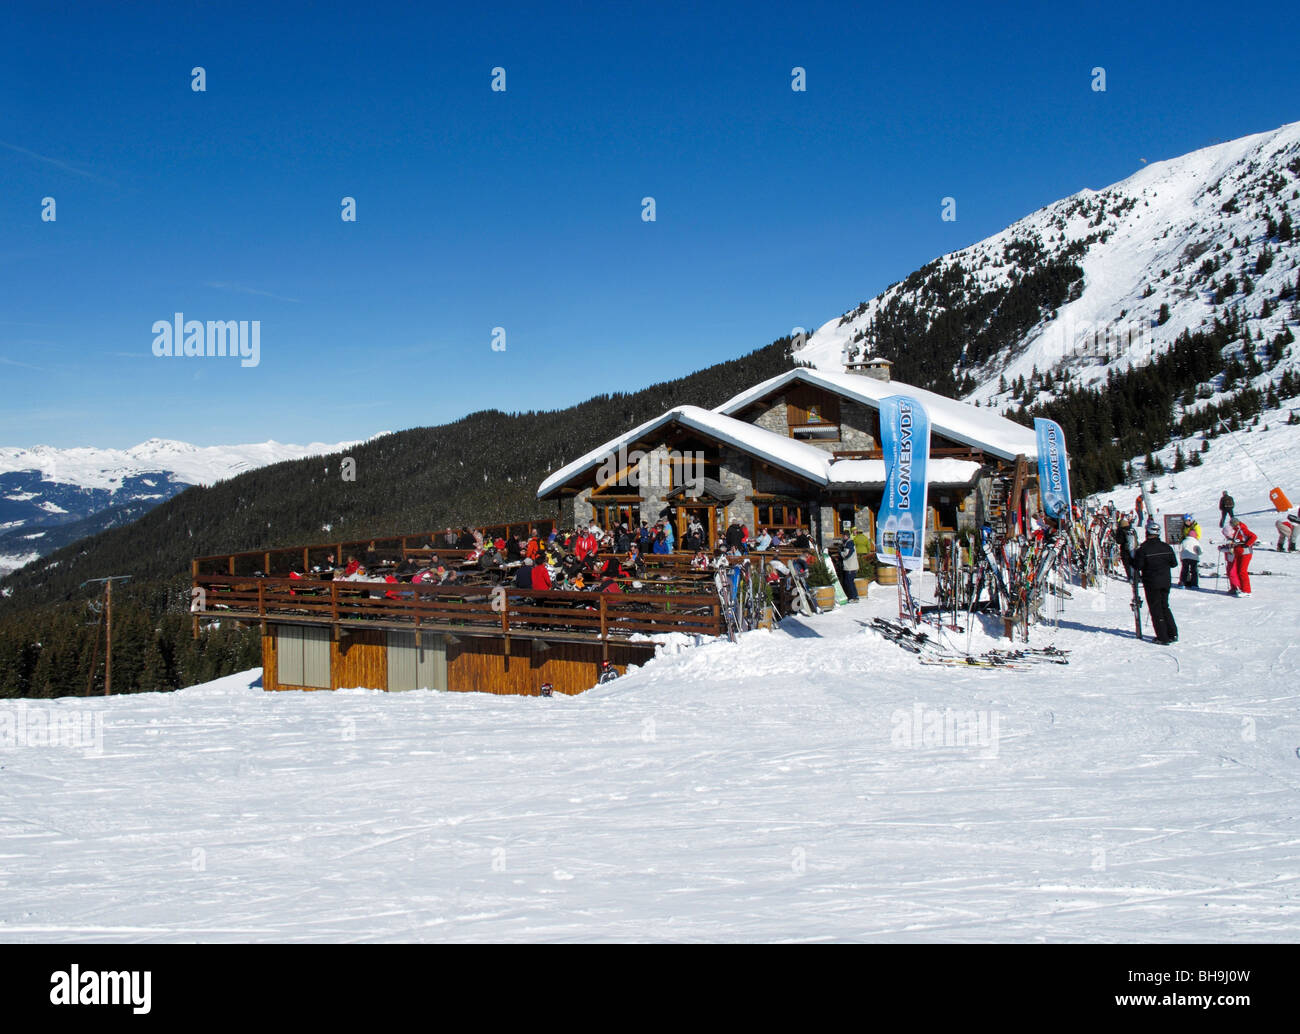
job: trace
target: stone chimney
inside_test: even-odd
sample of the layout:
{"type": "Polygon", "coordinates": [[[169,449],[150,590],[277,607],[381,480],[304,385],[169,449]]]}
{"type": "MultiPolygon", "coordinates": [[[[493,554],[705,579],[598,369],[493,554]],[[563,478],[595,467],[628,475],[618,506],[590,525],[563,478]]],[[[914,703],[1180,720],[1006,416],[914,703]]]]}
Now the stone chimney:
{"type": "Polygon", "coordinates": [[[892,361],[877,357],[868,357],[858,361],[846,363],[846,372],[869,377],[888,383],[891,379],[892,361]]]}

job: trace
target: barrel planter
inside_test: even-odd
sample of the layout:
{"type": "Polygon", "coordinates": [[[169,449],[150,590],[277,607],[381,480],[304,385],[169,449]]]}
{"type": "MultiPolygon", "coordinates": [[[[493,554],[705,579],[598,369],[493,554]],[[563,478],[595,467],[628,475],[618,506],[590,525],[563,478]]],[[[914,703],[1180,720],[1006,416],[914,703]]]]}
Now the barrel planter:
{"type": "Polygon", "coordinates": [[[857,592],[859,598],[866,599],[870,583],[870,578],[855,578],[855,585],[857,592]]]}
{"type": "Polygon", "coordinates": [[[884,585],[897,585],[897,567],[881,563],[877,568],[876,573],[876,579],[879,584],[884,585]]]}
{"type": "Polygon", "coordinates": [[[814,588],[814,593],[818,606],[824,611],[832,609],[835,605],[835,590],[833,586],[819,586],[814,588]]]}

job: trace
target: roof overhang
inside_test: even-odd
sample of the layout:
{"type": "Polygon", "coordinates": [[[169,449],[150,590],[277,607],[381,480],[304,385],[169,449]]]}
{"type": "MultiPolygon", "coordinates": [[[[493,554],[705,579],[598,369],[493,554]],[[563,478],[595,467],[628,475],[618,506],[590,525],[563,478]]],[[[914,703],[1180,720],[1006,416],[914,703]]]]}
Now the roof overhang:
{"type": "Polygon", "coordinates": [[[719,443],[732,446],[779,469],[819,486],[827,484],[828,455],[822,450],[717,412],[693,406],[680,406],[636,427],[590,451],[547,477],[537,489],[538,499],[551,498],[601,464],[612,460],[621,467],[624,459],[619,453],[671,424],[687,428],[719,443]]]}
{"type": "Polygon", "coordinates": [[[714,410],[729,417],[795,382],[807,383],[837,395],[878,409],[882,399],[897,395],[909,395],[920,401],[929,416],[932,430],[947,438],[1005,460],[1012,460],[1022,454],[1032,461],[1037,457],[1036,437],[1033,430],[987,410],[897,381],[883,381],[857,374],[845,373],[837,374],[806,367],[799,367],[760,383],[735,396],[714,410]]]}

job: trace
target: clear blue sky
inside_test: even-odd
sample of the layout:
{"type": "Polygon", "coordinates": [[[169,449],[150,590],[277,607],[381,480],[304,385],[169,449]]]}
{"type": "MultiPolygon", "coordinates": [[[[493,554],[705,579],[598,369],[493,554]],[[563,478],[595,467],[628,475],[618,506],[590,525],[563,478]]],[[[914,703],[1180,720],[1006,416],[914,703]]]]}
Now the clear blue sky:
{"type": "Polygon", "coordinates": [[[154,436],[199,442],[336,440],[453,419],[477,408],[545,409],[683,374],[836,316],[936,256],[984,237],[1055,198],[1125,178],[1141,164],[1300,119],[1299,22],[1293,5],[971,5],[769,3],[427,4],[9,3],[0,8],[0,338],[0,445],[126,446],[154,436]],[[151,325],[180,311],[192,319],[261,320],[261,365],[247,370],[233,360],[154,358],[151,325]],[[940,221],[942,197],[957,198],[957,222],[940,221]],[[339,219],[343,196],[357,199],[357,222],[339,219]],[[792,67],[806,68],[807,92],[790,90],[792,67]],[[641,221],[642,197],[656,198],[657,222],[641,221]],[[1093,66],[1106,68],[1106,93],[1091,90],[1093,66]],[[506,68],[506,92],[490,90],[493,67],[506,68]],[[192,67],[206,69],[206,93],[191,90],[192,67]],[[43,197],[56,198],[56,222],[41,221],[43,197]],[[493,327],[506,328],[506,351],[491,350],[493,327]]]}

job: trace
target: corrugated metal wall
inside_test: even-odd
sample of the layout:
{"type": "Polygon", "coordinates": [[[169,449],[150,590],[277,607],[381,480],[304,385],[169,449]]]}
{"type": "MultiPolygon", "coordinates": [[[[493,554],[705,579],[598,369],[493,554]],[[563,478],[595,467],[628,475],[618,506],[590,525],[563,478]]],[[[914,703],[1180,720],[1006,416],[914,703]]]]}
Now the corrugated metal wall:
{"type": "Polygon", "coordinates": [[[328,629],[290,625],[276,626],[276,680],[278,684],[304,686],[328,689],[332,687],[330,668],[330,642],[328,629]]]}
{"type": "Polygon", "coordinates": [[[411,632],[388,631],[388,691],[407,691],[417,689],[446,690],[447,686],[445,640],[442,636],[423,632],[417,648],[415,633],[411,632]]]}

